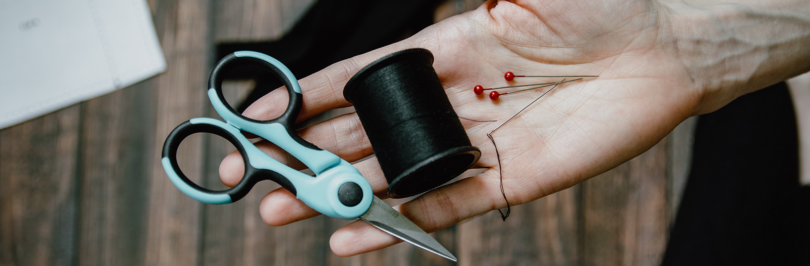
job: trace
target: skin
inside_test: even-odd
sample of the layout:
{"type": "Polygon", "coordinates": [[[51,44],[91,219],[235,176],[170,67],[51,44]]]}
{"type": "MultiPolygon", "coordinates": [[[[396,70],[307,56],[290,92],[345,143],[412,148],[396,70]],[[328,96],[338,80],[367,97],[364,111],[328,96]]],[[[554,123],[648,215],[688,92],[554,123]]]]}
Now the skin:
{"type": "MultiPolygon", "coordinates": [[[[807,1],[770,1],[717,5],[703,2],[700,6],[682,2],[609,0],[604,1],[488,1],[475,10],[440,22],[403,41],[335,64],[300,81],[305,103],[299,121],[335,108],[351,106],[342,96],[343,85],[362,67],[387,54],[413,47],[427,48],[434,54],[436,71],[455,110],[460,117],[477,120],[498,119],[494,124],[461,119],[473,144],[482,150],[482,157],[475,167],[487,169],[483,173],[431,192],[398,207],[399,211],[428,232],[439,230],[469,218],[507,206],[500,192],[496,151],[485,135],[540,95],[542,90],[503,96],[497,101],[473,93],[472,88],[478,84],[491,87],[527,83],[518,79],[506,83],[502,73],[546,75],[600,75],[560,86],[493,134],[501,155],[504,189],[511,205],[522,204],[564,189],[604,172],[648,150],[688,117],[714,111],[741,95],[810,70],[810,10],[807,1]]],[[[302,138],[351,162],[371,155],[373,151],[357,115],[350,113],[298,131],[302,138]]],[[[384,248],[399,243],[397,239],[363,222],[355,221],[335,232],[329,242],[336,255],[349,256],[384,248]]],[[[259,211],[266,224],[279,226],[319,215],[283,188],[264,196],[259,211]]],[[[287,92],[276,90],[261,98],[244,112],[247,117],[266,120],[279,116],[287,105],[287,92]]],[[[376,158],[355,164],[380,198],[385,198],[387,184],[376,158]]],[[[234,151],[221,162],[220,173],[223,183],[232,187],[239,182],[244,170],[240,155],[234,151]]],[[[265,140],[257,144],[264,152],[297,169],[305,168],[302,164],[265,140]]]]}

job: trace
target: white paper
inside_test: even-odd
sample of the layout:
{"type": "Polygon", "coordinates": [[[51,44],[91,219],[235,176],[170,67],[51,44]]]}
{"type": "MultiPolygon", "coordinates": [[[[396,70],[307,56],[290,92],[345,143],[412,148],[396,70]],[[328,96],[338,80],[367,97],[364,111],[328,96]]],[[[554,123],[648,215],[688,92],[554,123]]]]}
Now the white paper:
{"type": "Polygon", "coordinates": [[[166,64],[156,35],[147,3],[143,0],[0,0],[0,128],[4,128],[76,103],[128,86],[164,71],[166,64]]]}

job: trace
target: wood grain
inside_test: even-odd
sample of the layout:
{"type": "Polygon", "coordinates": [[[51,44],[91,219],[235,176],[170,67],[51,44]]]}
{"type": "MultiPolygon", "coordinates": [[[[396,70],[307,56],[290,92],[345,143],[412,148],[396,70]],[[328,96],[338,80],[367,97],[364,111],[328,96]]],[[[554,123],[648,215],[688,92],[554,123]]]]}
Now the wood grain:
{"type": "Polygon", "coordinates": [[[545,197],[532,203],[534,213],[533,224],[530,220],[527,226],[534,226],[534,235],[538,257],[537,261],[544,265],[579,265],[580,260],[581,232],[580,224],[582,219],[580,209],[581,186],[575,186],[545,197]]]}
{"type": "Polygon", "coordinates": [[[80,180],[81,188],[81,208],[78,231],[79,235],[78,252],[80,265],[143,265],[144,261],[147,210],[149,199],[148,191],[149,185],[149,166],[158,159],[159,151],[155,150],[154,143],[155,108],[151,88],[154,83],[150,80],[110,94],[87,101],[84,106],[82,132],[81,166],[84,170],[80,180]]]}
{"type": "MultiPolygon", "coordinates": [[[[165,73],[156,77],[154,81],[156,115],[155,138],[152,144],[154,151],[161,150],[164,139],[175,126],[191,118],[203,116],[204,112],[206,83],[211,66],[211,50],[209,30],[210,1],[188,0],[157,2],[153,14],[158,34],[167,63],[167,69],[165,73]]],[[[171,184],[158,160],[152,160],[150,176],[148,215],[145,255],[145,265],[194,265],[199,263],[200,253],[201,210],[202,204],[181,193],[171,184]]],[[[183,167],[183,171],[192,181],[200,183],[203,172],[203,144],[200,138],[186,140],[183,145],[190,147],[177,154],[179,164],[183,167]]]]}
{"type": "Polygon", "coordinates": [[[666,171],[667,159],[667,137],[648,151],[626,163],[603,174],[584,182],[582,194],[583,230],[582,265],[654,265],[659,263],[666,242],[667,226],[667,175],[666,171]]]}
{"type": "Polygon", "coordinates": [[[79,127],[81,108],[80,104],[69,107],[0,131],[0,220],[0,265],[53,265],[73,263],[76,259],[76,227],[78,203],[77,177],[82,170],[77,167],[81,131],[79,127]]]}
{"type": "Polygon", "coordinates": [[[524,265],[530,262],[536,262],[539,255],[537,251],[535,232],[534,207],[535,202],[512,207],[511,215],[506,221],[502,221],[498,212],[494,211],[476,218],[465,223],[460,226],[459,236],[462,249],[460,255],[461,265],[524,265]]]}
{"type": "Polygon", "coordinates": [[[576,186],[532,202],[513,207],[511,215],[506,221],[502,221],[500,216],[495,210],[489,213],[465,222],[459,226],[458,235],[460,265],[578,265],[579,257],[578,198],[581,188],[576,186]]]}
{"type": "MultiPolygon", "coordinates": [[[[246,238],[272,239],[272,234],[268,235],[263,232],[255,232],[256,226],[248,223],[255,222],[255,218],[262,219],[256,215],[248,219],[249,212],[258,213],[258,201],[263,196],[261,186],[264,184],[260,184],[244,198],[240,201],[232,204],[222,205],[203,205],[201,261],[201,265],[247,265],[251,258],[256,247],[261,246],[270,250],[274,249],[273,242],[266,243],[261,241],[257,242],[250,241],[246,238]]],[[[222,183],[219,177],[219,166],[223,158],[235,149],[229,142],[215,135],[206,134],[192,137],[202,137],[204,152],[203,187],[214,190],[223,190],[227,188],[222,183]]],[[[230,103],[238,101],[240,97],[239,92],[246,91],[253,86],[252,82],[224,82],[222,86],[226,101],[230,103]]],[[[206,101],[206,117],[222,119],[206,101]]]]}

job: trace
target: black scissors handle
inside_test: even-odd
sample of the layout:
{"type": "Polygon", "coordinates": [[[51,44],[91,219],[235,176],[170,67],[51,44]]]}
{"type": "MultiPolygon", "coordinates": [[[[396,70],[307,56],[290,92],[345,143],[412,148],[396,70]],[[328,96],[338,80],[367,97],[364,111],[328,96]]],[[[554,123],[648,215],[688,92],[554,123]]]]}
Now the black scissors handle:
{"type": "Polygon", "coordinates": [[[283,65],[275,59],[266,55],[260,53],[249,51],[237,51],[222,58],[213,69],[209,77],[209,97],[217,112],[229,123],[241,129],[246,129],[246,131],[252,131],[248,128],[252,127],[276,123],[282,125],[294,141],[308,148],[316,150],[321,150],[320,148],[304,140],[298,136],[294,129],[294,125],[303,105],[303,98],[300,87],[295,77],[286,67],[281,68],[274,64],[283,65]],[[277,118],[270,120],[257,120],[246,117],[239,113],[226,103],[222,89],[222,84],[225,74],[237,67],[246,65],[258,67],[272,74],[283,82],[286,88],[289,96],[289,101],[285,112],[277,118]]]}
{"type": "Polygon", "coordinates": [[[296,188],[287,177],[271,169],[257,168],[252,160],[266,160],[254,146],[237,130],[231,126],[217,120],[209,118],[194,118],[179,125],[170,133],[163,147],[162,156],[162,163],[172,182],[184,193],[202,202],[213,204],[225,204],[237,201],[245,196],[257,182],[264,180],[273,180],[292,193],[297,194],[296,188]],[[177,152],[180,144],[185,138],[196,133],[207,133],[217,135],[229,141],[238,151],[242,156],[244,171],[241,181],[234,187],[220,191],[209,190],[196,184],[187,177],[180,168],[177,159],[177,152]]]}
{"type": "MultiPolygon", "coordinates": [[[[185,193],[201,201],[209,203],[228,203],[237,200],[245,195],[256,182],[267,179],[274,180],[298,196],[297,184],[309,182],[312,178],[271,159],[259,150],[241,134],[240,130],[252,133],[273,143],[299,160],[317,175],[341,165],[355,170],[342,172],[359,175],[355,169],[335,155],[304,140],[293,130],[293,126],[302,106],[302,95],[297,80],[285,66],[275,59],[263,54],[247,51],[239,51],[225,57],[216,65],[209,79],[208,96],[216,111],[225,119],[226,123],[210,118],[194,118],[178,126],[167,138],[164,144],[163,159],[164,168],[172,181],[185,193]],[[196,185],[183,175],[176,162],[177,148],[186,137],[195,133],[209,133],[218,135],[230,141],[242,155],[246,170],[242,180],[236,187],[223,191],[210,191],[196,185]],[[226,104],[221,87],[224,73],[240,65],[253,65],[266,70],[282,80],[286,85],[290,100],[286,110],[281,116],[273,120],[261,121],[245,117],[226,104]]],[[[323,188],[307,190],[310,191],[323,191],[323,188]]],[[[328,213],[330,208],[320,208],[328,213]]]]}
{"type": "Polygon", "coordinates": [[[243,54],[252,52],[235,52],[224,57],[217,63],[209,77],[209,88],[214,90],[219,101],[232,113],[238,117],[247,121],[260,124],[279,123],[288,128],[293,128],[295,121],[301,110],[303,101],[303,97],[301,93],[300,88],[295,80],[290,80],[291,73],[287,74],[283,71],[265,59],[261,58],[257,55],[253,56],[243,54]],[[237,67],[246,65],[258,67],[272,74],[281,81],[286,86],[289,97],[289,101],[286,111],[280,116],[272,120],[255,120],[244,116],[227,104],[222,91],[222,85],[225,74],[237,67]]]}

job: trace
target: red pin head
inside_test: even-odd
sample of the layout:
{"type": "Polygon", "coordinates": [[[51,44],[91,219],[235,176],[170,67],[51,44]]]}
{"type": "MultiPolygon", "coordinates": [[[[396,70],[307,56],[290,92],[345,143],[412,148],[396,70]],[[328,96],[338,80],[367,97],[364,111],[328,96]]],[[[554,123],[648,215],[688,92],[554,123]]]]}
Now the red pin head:
{"type": "Polygon", "coordinates": [[[506,72],[504,76],[505,80],[508,81],[512,81],[514,79],[515,75],[511,72],[506,72]]]}
{"type": "Polygon", "coordinates": [[[474,87],[474,91],[476,95],[481,95],[483,93],[484,89],[481,85],[477,85],[474,87]]]}
{"type": "Polygon", "coordinates": [[[489,96],[492,101],[493,99],[493,101],[498,99],[500,94],[496,91],[491,91],[493,92],[490,92],[489,96]]]}

